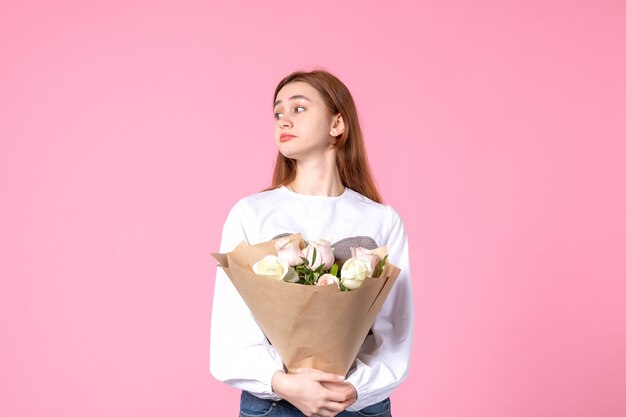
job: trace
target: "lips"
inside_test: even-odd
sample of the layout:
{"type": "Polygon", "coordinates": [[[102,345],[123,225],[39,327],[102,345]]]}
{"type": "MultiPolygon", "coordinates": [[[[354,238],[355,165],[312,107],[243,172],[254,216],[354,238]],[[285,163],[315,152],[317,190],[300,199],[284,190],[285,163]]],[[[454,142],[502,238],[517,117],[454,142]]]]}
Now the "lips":
{"type": "Polygon", "coordinates": [[[280,135],[280,142],[285,142],[296,136],[287,133],[284,133],[280,135]]]}

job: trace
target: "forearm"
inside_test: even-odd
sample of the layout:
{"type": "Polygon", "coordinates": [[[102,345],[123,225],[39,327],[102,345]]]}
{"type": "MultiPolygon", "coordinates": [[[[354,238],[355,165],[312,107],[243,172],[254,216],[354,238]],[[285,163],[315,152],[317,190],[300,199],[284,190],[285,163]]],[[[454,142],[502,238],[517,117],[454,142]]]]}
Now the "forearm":
{"type": "Polygon", "coordinates": [[[278,370],[282,370],[283,366],[281,358],[257,325],[243,301],[223,272],[219,269],[216,275],[216,283],[211,326],[210,353],[210,372],[218,380],[235,388],[248,391],[262,398],[277,399],[271,388],[271,380],[274,373],[278,370]]]}

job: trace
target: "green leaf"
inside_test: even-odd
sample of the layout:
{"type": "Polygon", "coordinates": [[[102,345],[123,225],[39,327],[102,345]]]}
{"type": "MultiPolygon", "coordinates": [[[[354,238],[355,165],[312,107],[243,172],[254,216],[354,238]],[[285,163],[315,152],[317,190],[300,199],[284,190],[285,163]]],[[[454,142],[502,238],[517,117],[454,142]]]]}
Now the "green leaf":
{"type": "Polygon", "coordinates": [[[317,248],[313,247],[313,254],[312,259],[310,264],[313,265],[315,264],[317,254],[316,249],[317,248]]]}
{"type": "Polygon", "coordinates": [[[336,263],[335,262],[331,268],[330,273],[336,277],[338,272],[338,264],[336,263]]]}
{"type": "Polygon", "coordinates": [[[386,256],[380,261],[378,263],[375,268],[374,275],[373,277],[376,278],[380,277],[386,265],[386,260],[387,262],[388,255],[384,255],[386,256]]]}

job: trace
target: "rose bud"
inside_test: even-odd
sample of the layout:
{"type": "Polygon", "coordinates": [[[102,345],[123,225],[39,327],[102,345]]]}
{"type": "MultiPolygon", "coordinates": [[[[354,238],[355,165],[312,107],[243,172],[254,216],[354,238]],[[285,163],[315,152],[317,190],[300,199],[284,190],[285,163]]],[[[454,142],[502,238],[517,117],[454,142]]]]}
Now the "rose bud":
{"type": "Polygon", "coordinates": [[[338,285],[339,281],[337,277],[333,275],[328,273],[323,275],[319,277],[318,282],[317,280],[316,285],[322,286],[334,284],[338,285]]]}

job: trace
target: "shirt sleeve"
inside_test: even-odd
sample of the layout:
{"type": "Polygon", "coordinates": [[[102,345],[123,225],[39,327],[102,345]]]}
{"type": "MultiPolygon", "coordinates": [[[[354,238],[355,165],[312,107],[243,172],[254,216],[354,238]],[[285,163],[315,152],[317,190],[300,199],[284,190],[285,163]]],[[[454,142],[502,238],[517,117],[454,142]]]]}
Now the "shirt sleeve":
{"type": "MultiPolygon", "coordinates": [[[[261,398],[275,400],[280,399],[271,390],[271,380],[275,372],[283,369],[283,364],[277,352],[271,345],[254,319],[249,309],[224,271],[218,266],[216,276],[211,321],[210,346],[210,372],[218,380],[238,389],[247,391],[261,398]]],[[[225,253],[232,251],[236,246],[246,239],[245,225],[243,221],[244,202],[240,201],[231,209],[223,228],[220,252],[225,253]]]]}
{"type": "Polygon", "coordinates": [[[367,406],[381,401],[390,396],[393,390],[403,382],[408,373],[412,345],[413,327],[413,307],[409,260],[409,251],[408,242],[403,223],[399,215],[389,207],[391,214],[391,225],[388,239],[386,243],[390,262],[399,267],[401,271],[372,327],[372,334],[368,336],[356,359],[356,367],[346,380],[355,386],[357,393],[357,401],[349,407],[346,411],[357,411],[367,406]]]}

